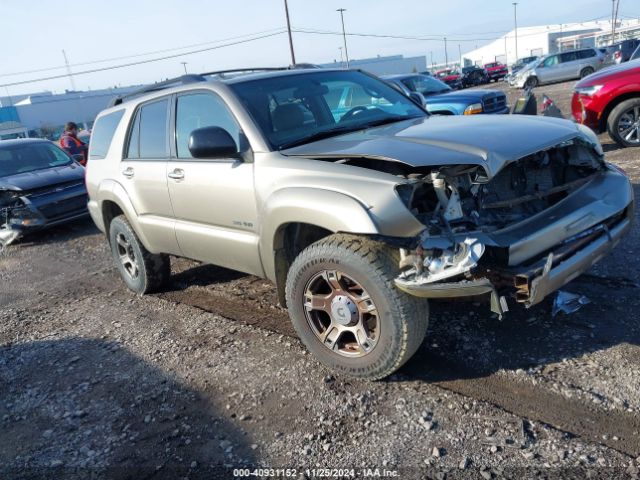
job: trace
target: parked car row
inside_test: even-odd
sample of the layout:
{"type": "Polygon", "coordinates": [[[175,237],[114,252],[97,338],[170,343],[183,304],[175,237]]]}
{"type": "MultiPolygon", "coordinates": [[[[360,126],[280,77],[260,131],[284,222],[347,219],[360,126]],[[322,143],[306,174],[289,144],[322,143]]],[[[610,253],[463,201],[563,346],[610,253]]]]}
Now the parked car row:
{"type": "Polygon", "coordinates": [[[446,115],[502,114],[510,112],[505,93],[498,90],[478,89],[460,91],[455,91],[443,82],[434,77],[418,74],[397,75],[383,76],[382,78],[402,93],[415,99],[431,114],[446,115]]]}

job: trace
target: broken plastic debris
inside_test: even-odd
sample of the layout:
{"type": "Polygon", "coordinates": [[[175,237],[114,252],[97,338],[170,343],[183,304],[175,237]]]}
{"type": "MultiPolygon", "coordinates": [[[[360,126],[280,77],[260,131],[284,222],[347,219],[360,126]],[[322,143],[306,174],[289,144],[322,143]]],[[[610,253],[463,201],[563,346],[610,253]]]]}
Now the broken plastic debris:
{"type": "Polygon", "coordinates": [[[553,306],[552,313],[552,317],[554,317],[560,312],[567,314],[575,313],[577,311],[584,305],[591,303],[591,301],[586,296],[559,290],[557,293],[553,306]]]}
{"type": "Polygon", "coordinates": [[[20,235],[20,231],[16,230],[8,229],[2,229],[0,232],[0,252],[8,245],[17,239],[20,235]]]}

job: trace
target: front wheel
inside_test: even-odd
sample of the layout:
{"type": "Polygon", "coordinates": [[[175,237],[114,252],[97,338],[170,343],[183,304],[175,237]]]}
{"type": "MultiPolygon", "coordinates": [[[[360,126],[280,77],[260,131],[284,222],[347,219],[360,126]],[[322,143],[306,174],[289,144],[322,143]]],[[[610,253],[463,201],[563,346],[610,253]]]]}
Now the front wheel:
{"type": "Polygon", "coordinates": [[[624,147],[636,147],[640,146],[640,98],[633,98],[622,102],[613,109],[608,117],[607,126],[607,130],[609,135],[615,142],[624,147]]]}
{"type": "Polygon", "coordinates": [[[538,86],[539,82],[538,78],[535,76],[531,76],[526,80],[525,85],[526,88],[534,88],[538,86]]]}
{"type": "Polygon", "coordinates": [[[374,380],[388,376],[405,363],[415,352],[422,342],[428,325],[428,304],[398,290],[392,282],[399,272],[397,261],[390,250],[382,244],[357,236],[336,234],[319,241],[307,248],[295,259],[288,273],[286,288],[287,303],[292,323],[301,340],[320,362],[337,371],[348,376],[374,380]]]}

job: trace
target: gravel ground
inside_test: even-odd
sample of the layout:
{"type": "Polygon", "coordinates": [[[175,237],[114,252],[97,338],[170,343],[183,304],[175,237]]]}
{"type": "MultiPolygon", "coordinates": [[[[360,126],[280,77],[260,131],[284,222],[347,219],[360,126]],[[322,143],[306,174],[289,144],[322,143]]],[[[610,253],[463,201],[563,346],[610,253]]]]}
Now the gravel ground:
{"type": "MultiPolygon", "coordinates": [[[[174,258],[172,286],[159,295],[136,297],[123,288],[111,263],[104,239],[88,221],[61,227],[12,245],[0,256],[0,478],[233,478],[233,468],[293,468],[297,477],[322,478],[325,468],[345,468],[362,478],[370,468],[405,478],[637,478],[640,465],[640,331],[636,314],[639,305],[638,228],[605,260],[566,289],[587,295],[592,302],[574,315],[551,318],[549,301],[529,310],[516,310],[499,322],[484,303],[434,304],[427,338],[415,358],[388,380],[370,383],[335,377],[307,354],[293,334],[285,312],[276,306],[273,285],[258,278],[174,258]]],[[[602,136],[609,160],[626,169],[637,187],[639,151],[618,149],[602,136]]],[[[571,83],[538,88],[549,95],[568,113],[571,83]]],[[[519,92],[509,91],[511,103],[519,92]]]]}

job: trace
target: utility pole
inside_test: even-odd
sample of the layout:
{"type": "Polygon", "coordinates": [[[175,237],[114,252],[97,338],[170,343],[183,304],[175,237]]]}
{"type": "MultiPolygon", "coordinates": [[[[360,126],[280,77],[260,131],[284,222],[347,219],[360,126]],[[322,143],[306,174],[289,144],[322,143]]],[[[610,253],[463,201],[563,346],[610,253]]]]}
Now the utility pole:
{"type": "Polygon", "coordinates": [[[513,2],[514,10],[514,16],[515,36],[515,53],[516,63],[518,59],[518,41],[517,20],[517,2],[513,2]]]}
{"type": "Polygon", "coordinates": [[[292,33],[291,29],[289,13],[287,0],[284,0],[286,17],[287,26],[289,43],[290,49],[291,59],[292,65],[295,65],[296,63],[294,50],[292,38],[292,33]]]}
{"type": "Polygon", "coordinates": [[[445,57],[445,69],[448,65],[448,60],[447,43],[447,39],[448,38],[444,37],[444,41],[445,57]]]}
{"type": "Polygon", "coordinates": [[[611,26],[612,30],[611,37],[611,44],[615,43],[615,28],[617,20],[618,10],[619,4],[619,0],[612,0],[612,19],[611,26]]]}
{"type": "Polygon", "coordinates": [[[66,67],[67,73],[69,77],[73,92],[74,91],[76,91],[76,86],[73,77],[72,73],[65,50],[63,49],[62,51],[66,67]]]}
{"type": "Polygon", "coordinates": [[[186,66],[188,62],[184,61],[183,61],[181,62],[180,62],[183,66],[185,74],[185,75],[188,74],[186,66]]]}
{"type": "Polygon", "coordinates": [[[346,61],[346,66],[348,70],[349,68],[349,58],[347,46],[346,35],[344,23],[344,18],[343,14],[346,9],[342,8],[335,10],[339,12],[340,12],[342,26],[343,38],[345,55],[346,61]]]}

